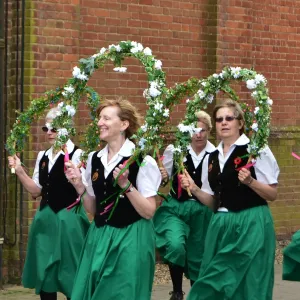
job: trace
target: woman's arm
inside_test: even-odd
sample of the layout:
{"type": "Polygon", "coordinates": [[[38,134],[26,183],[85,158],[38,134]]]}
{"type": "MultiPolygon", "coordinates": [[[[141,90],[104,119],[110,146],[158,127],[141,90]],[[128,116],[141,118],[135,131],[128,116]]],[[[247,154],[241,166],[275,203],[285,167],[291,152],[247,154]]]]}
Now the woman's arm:
{"type": "Polygon", "coordinates": [[[29,177],[21,165],[21,162],[19,158],[15,155],[14,156],[10,156],[8,157],[9,167],[11,168],[15,167],[16,176],[17,174],[18,178],[26,190],[27,191],[31,194],[33,198],[38,198],[41,194],[41,188],[37,186],[33,179],[29,177]]]}
{"type": "Polygon", "coordinates": [[[251,172],[247,169],[243,168],[239,171],[238,176],[239,180],[250,188],[260,196],[264,199],[268,201],[272,201],[276,200],[277,196],[277,184],[273,184],[271,185],[260,182],[251,177],[251,172]]]}
{"type": "MultiPolygon", "coordinates": [[[[118,185],[123,189],[130,185],[127,190],[126,195],[131,203],[135,209],[143,218],[147,219],[151,219],[155,213],[156,207],[156,201],[155,196],[146,197],[142,195],[142,193],[130,184],[128,178],[129,173],[128,168],[118,179],[118,185]]],[[[161,181],[161,176],[158,168],[154,160],[153,160],[155,164],[156,168],[152,168],[151,173],[149,168],[151,168],[150,162],[145,163],[144,167],[140,167],[139,174],[138,172],[138,177],[143,177],[143,187],[145,190],[145,186],[147,186],[151,189],[156,189],[155,193],[154,191],[149,192],[155,195],[161,181]],[[151,182],[156,181],[156,187],[154,188],[148,183],[151,182]],[[144,169],[141,171],[142,168],[150,171],[146,172],[144,169]]],[[[115,177],[116,179],[120,172],[124,167],[121,163],[113,172],[114,179],[115,177]]],[[[138,186],[138,179],[137,177],[137,188],[138,186]]]]}
{"type": "MultiPolygon", "coordinates": [[[[65,163],[66,167],[67,167],[66,176],[67,178],[74,187],[75,188],[78,195],[82,195],[83,203],[84,207],[86,211],[93,215],[95,215],[96,211],[96,206],[95,197],[94,195],[90,195],[91,191],[84,185],[83,181],[82,174],[80,171],[80,169],[75,166],[73,162],[70,161],[65,163]]],[[[88,163],[87,167],[87,171],[90,166],[88,163]]]]}

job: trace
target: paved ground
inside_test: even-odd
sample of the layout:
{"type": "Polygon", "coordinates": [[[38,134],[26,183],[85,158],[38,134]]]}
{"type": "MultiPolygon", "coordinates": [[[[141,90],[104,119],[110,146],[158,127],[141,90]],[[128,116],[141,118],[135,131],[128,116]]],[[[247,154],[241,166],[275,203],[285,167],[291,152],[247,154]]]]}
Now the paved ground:
{"type": "MultiPolygon", "coordinates": [[[[282,266],[277,264],[275,267],[275,280],[274,293],[273,300],[300,300],[300,282],[281,281],[281,272],[282,266]]],[[[37,300],[40,298],[35,295],[29,290],[23,289],[20,287],[11,287],[4,290],[5,291],[0,291],[0,300],[37,300]]],[[[170,283],[165,285],[155,285],[153,288],[153,293],[152,300],[168,300],[170,296],[168,294],[171,289],[170,283]]],[[[186,293],[188,293],[189,287],[189,281],[185,280],[184,283],[184,289],[186,293]]],[[[59,295],[58,300],[64,300],[65,298],[61,295],[59,295]]],[[[243,300],[251,300],[249,299],[240,299],[243,300]]],[[[119,299],[122,300],[128,300],[126,299],[119,299]]]]}

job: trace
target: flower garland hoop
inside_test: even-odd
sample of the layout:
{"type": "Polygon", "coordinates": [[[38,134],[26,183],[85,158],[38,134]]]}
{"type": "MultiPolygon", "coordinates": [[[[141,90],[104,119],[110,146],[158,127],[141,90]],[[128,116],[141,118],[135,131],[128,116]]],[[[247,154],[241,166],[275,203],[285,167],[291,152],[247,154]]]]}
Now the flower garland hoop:
{"type": "Polygon", "coordinates": [[[202,109],[206,109],[208,105],[212,103],[216,95],[220,91],[226,92],[231,99],[236,101],[240,104],[245,116],[245,121],[246,131],[250,137],[250,142],[248,146],[249,160],[258,157],[263,149],[268,143],[268,139],[270,132],[270,121],[271,107],[273,102],[269,97],[266,78],[262,75],[253,70],[237,67],[225,67],[221,73],[212,75],[206,78],[200,80],[200,88],[191,100],[187,100],[187,106],[185,118],[177,127],[176,135],[176,140],[174,150],[174,163],[181,174],[184,170],[183,160],[187,153],[187,148],[191,141],[192,135],[197,132],[197,119],[195,112],[202,109]],[[235,92],[230,86],[231,81],[241,81],[245,82],[248,89],[252,92],[251,95],[255,102],[255,109],[252,111],[247,103],[241,102],[235,92]]]}

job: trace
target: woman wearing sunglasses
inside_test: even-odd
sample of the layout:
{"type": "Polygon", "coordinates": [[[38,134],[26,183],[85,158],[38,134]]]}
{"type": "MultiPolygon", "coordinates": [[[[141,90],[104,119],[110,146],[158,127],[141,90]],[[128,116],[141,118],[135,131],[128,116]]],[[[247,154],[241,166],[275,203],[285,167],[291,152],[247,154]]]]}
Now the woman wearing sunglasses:
{"type": "MultiPolygon", "coordinates": [[[[178,190],[178,185],[180,188],[180,182],[178,182],[177,173],[173,163],[173,155],[174,145],[169,145],[164,152],[163,157],[163,168],[161,168],[161,172],[163,179],[167,182],[168,178],[173,175],[172,187],[166,200],[158,209],[154,217],[154,225],[156,233],[156,245],[163,259],[168,263],[174,290],[170,292],[171,296],[170,300],[182,300],[184,293],[182,289],[183,272],[191,280],[191,286],[198,276],[202,258],[206,233],[212,214],[212,210],[198,201],[189,196],[187,192],[178,190]]],[[[195,116],[198,118],[197,127],[202,130],[192,136],[191,143],[184,163],[186,168],[196,182],[201,187],[202,162],[207,155],[215,150],[215,147],[207,140],[212,127],[211,118],[205,111],[198,111],[195,116]]]]}
{"type": "MultiPolygon", "coordinates": [[[[40,295],[41,300],[57,300],[57,292],[61,292],[70,300],[73,283],[81,249],[89,226],[89,221],[83,208],[80,208],[75,214],[74,208],[68,212],[66,208],[75,201],[78,196],[73,186],[66,178],[64,171],[64,151],[52,148],[57,134],[55,129],[51,127],[51,122],[56,116],[57,108],[52,108],[46,116],[46,125],[41,128],[47,136],[48,141],[51,146],[48,150],[39,152],[35,166],[33,176],[31,179],[22,167],[20,160],[17,156],[8,157],[9,166],[15,168],[16,174],[26,190],[35,198],[42,196],[39,208],[36,213],[30,228],[25,264],[22,277],[22,284],[27,288],[34,288],[36,293],[40,295]]],[[[67,140],[66,147],[70,158],[75,165],[80,164],[80,156],[82,151],[75,146],[71,140],[67,140]]]]}
{"type": "Polygon", "coordinates": [[[82,197],[85,208],[94,216],[94,222],[92,223],[83,248],[72,294],[72,300],[120,300],[150,300],[154,274],[155,256],[155,238],[152,220],[156,207],[155,197],[161,181],[160,171],[154,159],[147,155],[141,163],[133,162],[122,174],[120,173],[134,152],[135,144],[128,139],[136,132],[140,125],[141,118],[136,109],[129,101],[117,99],[103,101],[97,110],[99,117],[98,125],[101,140],[106,142],[106,146],[100,151],[93,152],[89,154],[85,176],[81,176],[74,164],[66,163],[68,167],[67,176],[71,178],[78,177],[77,181],[72,183],[82,197]]]}
{"type": "Polygon", "coordinates": [[[215,207],[215,212],[208,229],[206,239],[203,259],[198,278],[191,289],[188,300],[197,300],[208,299],[212,300],[227,299],[235,300],[248,299],[271,300],[274,280],[275,236],[273,221],[267,202],[276,200],[277,194],[277,181],[279,170],[277,163],[269,147],[265,147],[253,165],[248,168],[242,168],[247,164],[248,158],[247,146],[249,142],[248,137],[243,134],[245,123],[243,113],[239,105],[230,99],[216,106],[213,112],[213,118],[215,122],[216,132],[221,141],[216,150],[205,159],[203,165],[203,180],[201,190],[187,172],[181,179],[183,189],[189,187],[192,193],[204,204],[215,207]]]}

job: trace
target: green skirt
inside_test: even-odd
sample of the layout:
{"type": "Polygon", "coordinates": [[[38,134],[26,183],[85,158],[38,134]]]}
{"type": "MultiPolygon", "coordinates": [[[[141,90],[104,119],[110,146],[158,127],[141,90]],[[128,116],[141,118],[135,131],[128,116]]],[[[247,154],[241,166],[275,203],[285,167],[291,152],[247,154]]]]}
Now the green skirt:
{"type": "Polygon", "coordinates": [[[161,256],[165,262],[184,267],[186,276],[194,282],[198,277],[203,255],[205,239],[208,227],[213,213],[209,208],[201,204],[199,201],[191,200],[180,202],[170,196],[168,197],[157,210],[153,219],[156,235],[156,246],[161,256]]]}
{"type": "Polygon", "coordinates": [[[55,214],[48,205],[41,210],[37,211],[33,220],[30,230],[25,263],[22,278],[22,284],[27,288],[34,288],[37,295],[42,291],[47,292],[60,292],[70,298],[72,289],[81,251],[90,223],[83,208],[81,208],[78,214],[74,212],[75,208],[69,211],[64,209],[55,214]]]}
{"type": "Polygon", "coordinates": [[[198,279],[194,284],[188,296],[187,300],[202,300],[206,299],[215,300],[225,299],[236,300],[248,299],[255,300],[272,300],[272,296],[274,281],[275,235],[273,220],[268,206],[261,206],[237,212],[217,212],[212,218],[206,238],[204,256],[198,279]]]}
{"type": "Polygon", "coordinates": [[[152,220],[142,219],[124,228],[117,228],[109,226],[105,226],[97,228],[94,223],[91,224],[81,256],[80,261],[75,280],[71,300],[150,300],[154,275],[155,263],[155,240],[152,220]]]}
{"type": "Polygon", "coordinates": [[[283,277],[282,275],[283,280],[298,281],[300,281],[300,230],[293,235],[291,243],[284,249],[283,254],[283,277]]]}

